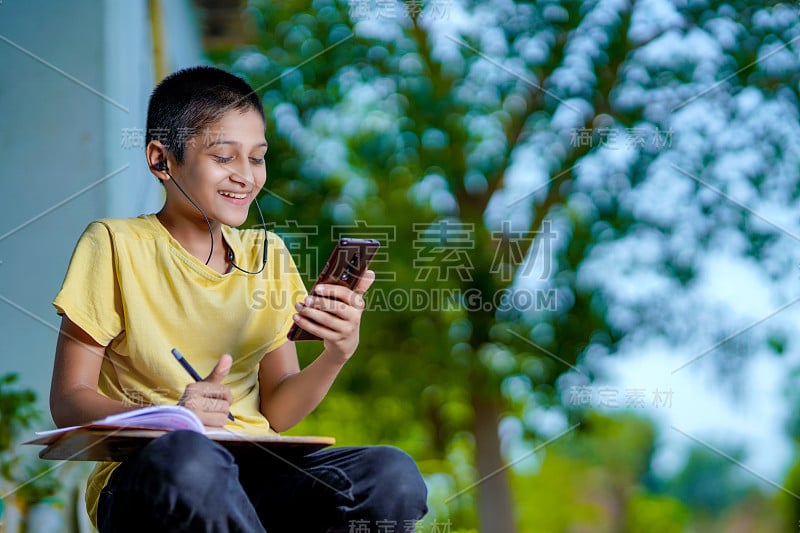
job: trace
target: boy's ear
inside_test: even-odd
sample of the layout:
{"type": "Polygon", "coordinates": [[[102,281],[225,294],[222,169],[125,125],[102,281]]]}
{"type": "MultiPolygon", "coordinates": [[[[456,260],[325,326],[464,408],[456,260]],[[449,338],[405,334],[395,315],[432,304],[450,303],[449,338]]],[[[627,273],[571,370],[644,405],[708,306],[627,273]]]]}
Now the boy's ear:
{"type": "Polygon", "coordinates": [[[159,180],[164,181],[170,179],[168,172],[168,160],[169,152],[159,140],[151,140],[146,149],[146,156],[148,165],[153,173],[159,180]]]}

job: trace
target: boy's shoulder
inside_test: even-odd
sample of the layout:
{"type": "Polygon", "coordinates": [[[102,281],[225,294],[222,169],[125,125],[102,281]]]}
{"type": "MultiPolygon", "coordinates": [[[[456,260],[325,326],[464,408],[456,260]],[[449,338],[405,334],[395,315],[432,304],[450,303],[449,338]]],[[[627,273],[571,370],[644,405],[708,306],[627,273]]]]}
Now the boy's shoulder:
{"type": "Polygon", "coordinates": [[[153,239],[158,235],[157,228],[152,221],[156,216],[151,214],[132,218],[106,218],[95,220],[88,225],[86,232],[107,232],[113,238],[120,237],[153,239]]]}

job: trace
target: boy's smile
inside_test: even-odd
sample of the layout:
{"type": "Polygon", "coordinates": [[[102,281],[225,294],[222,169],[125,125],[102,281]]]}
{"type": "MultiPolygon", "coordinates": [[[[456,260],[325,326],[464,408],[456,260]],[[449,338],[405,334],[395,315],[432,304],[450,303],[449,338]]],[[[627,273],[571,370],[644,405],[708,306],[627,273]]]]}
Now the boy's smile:
{"type": "Polygon", "coordinates": [[[220,193],[224,197],[228,198],[233,203],[240,205],[246,203],[246,199],[247,199],[250,193],[244,193],[240,194],[232,192],[224,191],[220,191],[219,195],[220,193]]]}

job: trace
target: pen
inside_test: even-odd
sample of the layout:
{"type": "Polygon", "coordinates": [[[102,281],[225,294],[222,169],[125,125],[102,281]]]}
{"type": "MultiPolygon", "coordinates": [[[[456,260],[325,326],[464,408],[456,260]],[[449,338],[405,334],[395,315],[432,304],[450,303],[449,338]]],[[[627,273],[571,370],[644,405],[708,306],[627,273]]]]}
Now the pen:
{"type": "MultiPolygon", "coordinates": [[[[173,348],[171,352],[177,360],[189,374],[196,382],[203,381],[203,379],[177,349],[173,348]]],[[[234,422],[234,418],[231,413],[228,413],[228,419],[234,422]]]]}

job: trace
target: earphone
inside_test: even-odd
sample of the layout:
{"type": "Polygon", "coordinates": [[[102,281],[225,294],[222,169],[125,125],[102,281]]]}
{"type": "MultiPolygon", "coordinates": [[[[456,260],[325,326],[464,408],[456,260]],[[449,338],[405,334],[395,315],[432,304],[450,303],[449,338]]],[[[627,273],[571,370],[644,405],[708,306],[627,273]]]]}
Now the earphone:
{"type": "MultiPolygon", "coordinates": [[[[166,172],[178,189],[201,214],[208,225],[211,242],[210,252],[205,264],[208,265],[213,254],[214,242],[212,227],[208,218],[203,210],[183,189],[171,174],[168,169],[167,162],[162,160],[156,163],[153,167],[157,170],[166,172]]],[[[262,264],[261,268],[257,271],[247,271],[234,263],[233,249],[229,249],[228,259],[232,267],[244,273],[254,275],[259,274],[264,270],[267,261],[268,241],[267,231],[265,221],[258,201],[256,199],[255,203],[261,222],[262,228],[264,232],[264,238],[262,264]]]]}

